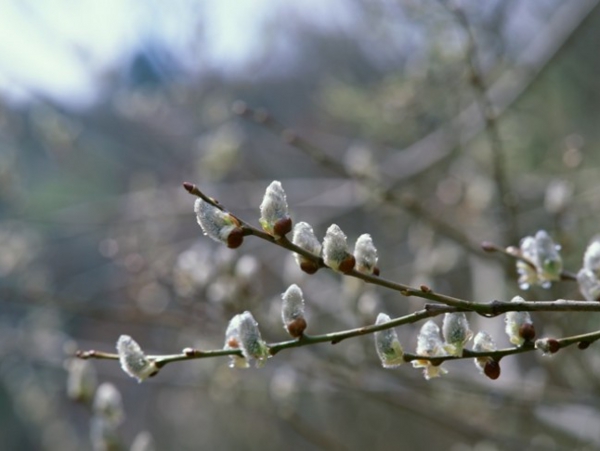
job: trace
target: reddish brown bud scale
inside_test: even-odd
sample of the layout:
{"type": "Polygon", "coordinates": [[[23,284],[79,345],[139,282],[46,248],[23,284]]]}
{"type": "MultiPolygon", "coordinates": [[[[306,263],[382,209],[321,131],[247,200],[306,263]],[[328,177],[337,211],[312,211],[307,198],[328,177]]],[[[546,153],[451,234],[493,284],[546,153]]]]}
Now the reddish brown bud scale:
{"type": "Polygon", "coordinates": [[[307,326],[307,322],[304,318],[300,317],[295,319],[287,324],[286,328],[289,334],[294,338],[302,337],[307,326]]]}
{"type": "Polygon", "coordinates": [[[590,346],[591,342],[587,341],[580,341],[577,346],[580,350],[584,350],[586,349],[590,346]]]}
{"type": "Polygon", "coordinates": [[[286,217],[280,219],[276,221],[273,227],[273,232],[276,237],[282,237],[291,232],[292,228],[292,221],[290,217],[286,217]]]}
{"type": "Polygon", "coordinates": [[[350,254],[340,263],[339,267],[339,271],[345,274],[347,274],[351,273],[355,266],[356,260],[355,262],[355,257],[351,254],[350,254]]]}
{"type": "Polygon", "coordinates": [[[430,293],[432,291],[431,288],[426,285],[422,284],[424,285],[420,285],[420,290],[424,293],[430,293]]]}
{"type": "Polygon", "coordinates": [[[237,339],[235,338],[230,338],[227,342],[227,346],[230,348],[239,348],[239,343],[237,339]]]}
{"type": "Polygon", "coordinates": [[[498,249],[496,247],[493,243],[486,241],[485,241],[481,243],[481,247],[483,251],[488,252],[494,252],[498,249]]]}
{"type": "Polygon", "coordinates": [[[240,228],[236,228],[231,231],[227,237],[227,246],[232,249],[234,249],[240,247],[243,242],[244,236],[243,230],[240,228]]]}
{"type": "Polygon", "coordinates": [[[300,269],[304,272],[308,274],[313,274],[317,272],[319,268],[318,264],[312,261],[308,260],[302,260],[300,264],[300,269]]]}
{"type": "Polygon", "coordinates": [[[380,268],[377,266],[376,265],[373,269],[372,275],[377,276],[381,275],[380,274],[380,268]]]}
{"type": "Polygon", "coordinates": [[[559,351],[561,346],[557,339],[550,338],[548,339],[547,340],[548,348],[549,352],[553,354],[559,351]]]}
{"type": "Polygon", "coordinates": [[[484,374],[489,378],[493,380],[497,380],[501,373],[501,370],[499,362],[495,360],[490,360],[485,364],[484,369],[484,374]]]}
{"type": "Polygon", "coordinates": [[[183,184],[184,189],[190,193],[192,193],[194,189],[194,185],[191,183],[187,182],[183,182],[182,186],[183,184]]]}
{"type": "Polygon", "coordinates": [[[519,329],[519,336],[523,338],[526,341],[532,341],[535,337],[536,334],[535,331],[534,325],[530,323],[526,323],[522,325],[521,325],[519,329]]]}

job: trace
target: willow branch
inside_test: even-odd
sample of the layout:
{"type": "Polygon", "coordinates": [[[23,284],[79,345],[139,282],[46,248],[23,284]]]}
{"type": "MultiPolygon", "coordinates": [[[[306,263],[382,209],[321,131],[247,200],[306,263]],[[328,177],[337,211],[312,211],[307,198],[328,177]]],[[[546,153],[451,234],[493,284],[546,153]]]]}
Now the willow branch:
{"type": "MultiPolygon", "coordinates": [[[[484,316],[495,316],[510,311],[600,311],[600,303],[592,303],[585,301],[568,300],[524,302],[503,302],[494,300],[490,302],[476,302],[458,298],[435,292],[430,287],[423,285],[417,288],[380,277],[359,272],[354,269],[344,275],[362,280],[369,284],[376,285],[398,292],[404,296],[412,296],[447,305],[463,311],[472,311],[484,316]]],[[[313,261],[318,267],[331,269],[324,263],[323,259],[297,246],[284,237],[277,239],[229,212],[233,216],[238,220],[245,235],[252,235],[293,252],[313,261]]],[[[191,194],[199,197],[218,208],[225,211],[224,207],[214,199],[201,192],[197,186],[187,182],[182,185],[191,194]]]]}
{"type": "MultiPolygon", "coordinates": [[[[326,342],[334,344],[346,339],[371,334],[375,332],[432,317],[457,310],[449,307],[442,307],[433,305],[414,313],[396,318],[387,323],[362,327],[343,331],[313,336],[305,335],[297,339],[274,343],[268,345],[270,354],[274,355],[283,350],[313,345],[326,342]]],[[[450,360],[460,360],[470,358],[491,358],[498,361],[505,356],[530,352],[536,349],[533,342],[526,342],[521,346],[501,349],[493,351],[478,352],[464,348],[462,356],[451,355],[439,356],[428,356],[409,353],[404,353],[404,361],[409,362],[416,360],[426,360],[435,365],[450,360]]],[[[208,358],[228,356],[243,356],[240,349],[218,349],[205,351],[186,347],[180,354],[162,355],[148,355],[148,359],[154,362],[157,367],[161,368],[170,363],[208,358]]],[[[600,330],[590,333],[571,336],[555,340],[560,350],[578,343],[579,349],[585,349],[592,343],[600,339],[600,330]]],[[[77,351],[76,357],[83,359],[94,359],[119,360],[119,354],[91,350],[86,351],[77,351]]]]}

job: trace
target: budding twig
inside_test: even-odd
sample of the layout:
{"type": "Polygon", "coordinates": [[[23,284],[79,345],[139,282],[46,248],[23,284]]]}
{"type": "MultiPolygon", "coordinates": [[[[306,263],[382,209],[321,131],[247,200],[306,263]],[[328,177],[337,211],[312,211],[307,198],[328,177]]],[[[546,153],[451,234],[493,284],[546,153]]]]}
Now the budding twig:
{"type": "MultiPolygon", "coordinates": [[[[532,268],[536,270],[536,265],[529,259],[522,255],[518,248],[512,246],[508,248],[504,248],[493,243],[488,241],[481,242],[481,247],[484,251],[489,253],[496,252],[500,253],[509,257],[516,260],[524,262],[532,268]]],[[[564,281],[577,281],[576,274],[566,270],[562,270],[560,274],[560,279],[564,281]]]]}
{"type": "MultiPolygon", "coordinates": [[[[476,302],[462,299],[438,293],[431,289],[423,290],[419,287],[414,287],[393,281],[377,276],[362,273],[354,269],[344,274],[348,276],[358,278],[370,284],[381,286],[400,293],[404,296],[412,296],[440,303],[466,311],[471,311],[486,316],[495,316],[510,311],[600,311],[600,303],[592,303],[584,301],[559,300],[555,301],[542,301],[517,303],[495,301],[491,302],[476,302]]],[[[284,236],[278,239],[253,226],[231,213],[239,222],[246,235],[252,235],[293,252],[301,255],[314,262],[321,268],[328,268],[322,258],[318,257],[295,245],[284,236]]],[[[187,182],[183,184],[188,192],[201,198],[219,208],[224,209],[216,200],[202,193],[197,186],[187,182]]],[[[486,247],[506,254],[514,258],[518,257],[491,243],[487,243],[486,247]]]]}
{"type": "MultiPolygon", "coordinates": [[[[268,346],[270,354],[274,355],[283,350],[328,342],[334,344],[346,339],[370,334],[442,314],[458,311],[451,307],[433,306],[427,305],[427,307],[414,313],[393,319],[385,323],[314,336],[304,335],[298,339],[269,344],[268,346]]],[[[408,353],[404,353],[404,361],[409,362],[416,360],[427,360],[436,365],[448,360],[459,360],[469,358],[482,358],[487,357],[498,360],[505,356],[534,351],[536,349],[533,342],[526,342],[521,346],[483,352],[478,352],[468,349],[464,349],[462,355],[426,356],[408,353]]],[[[238,349],[199,350],[191,348],[185,348],[180,354],[162,355],[147,355],[148,359],[154,362],[157,368],[161,368],[170,363],[191,360],[235,355],[242,356],[242,351],[238,349]]],[[[556,339],[560,349],[576,344],[584,343],[586,347],[600,339],[600,331],[577,335],[556,339]]],[[[76,357],[83,359],[98,359],[119,360],[118,354],[90,350],[88,351],[77,351],[76,357]]]]}

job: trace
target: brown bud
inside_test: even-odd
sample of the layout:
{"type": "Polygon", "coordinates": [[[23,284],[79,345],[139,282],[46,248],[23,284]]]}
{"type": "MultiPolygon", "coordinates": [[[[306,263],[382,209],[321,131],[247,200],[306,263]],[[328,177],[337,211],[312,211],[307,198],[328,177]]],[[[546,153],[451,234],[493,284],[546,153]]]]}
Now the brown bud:
{"type": "Polygon", "coordinates": [[[188,348],[184,348],[182,351],[183,354],[189,357],[191,357],[195,355],[195,351],[193,348],[187,347],[188,348]]]}
{"type": "Polygon", "coordinates": [[[580,350],[584,350],[586,349],[590,346],[591,342],[587,341],[581,341],[578,343],[578,347],[580,350]]]}
{"type": "Polygon", "coordinates": [[[380,274],[380,268],[377,266],[376,265],[373,269],[372,275],[373,274],[375,276],[379,276],[380,274]]]}
{"type": "Polygon", "coordinates": [[[339,271],[345,274],[347,274],[351,273],[354,268],[356,261],[355,262],[355,257],[351,254],[350,254],[340,263],[339,267],[339,271]]]}
{"type": "Polygon", "coordinates": [[[526,341],[532,341],[535,337],[535,329],[533,324],[531,323],[525,323],[519,327],[519,336],[523,338],[526,341]]]}
{"type": "Polygon", "coordinates": [[[560,349],[560,344],[557,339],[552,338],[548,338],[547,340],[548,350],[551,354],[558,352],[560,349]]]}
{"type": "Polygon", "coordinates": [[[432,291],[430,287],[426,285],[422,284],[421,286],[420,284],[420,290],[424,293],[430,293],[432,291]]]}
{"type": "Polygon", "coordinates": [[[243,230],[240,228],[236,228],[231,231],[227,237],[227,246],[230,248],[234,249],[240,247],[243,242],[244,236],[243,230]]]}
{"type": "Polygon", "coordinates": [[[501,370],[499,362],[495,360],[490,360],[485,364],[484,369],[484,374],[489,378],[493,380],[496,380],[500,376],[501,370]]]}
{"type": "Polygon", "coordinates": [[[301,259],[300,265],[300,269],[304,272],[308,274],[313,274],[317,272],[319,268],[318,264],[310,260],[305,259],[301,259]]]}
{"type": "Polygon", "coordinates": [[[302,317],[294,319],[292,322],[287,323],[286,328],[289,334],[294,338],[298,338],[302,336],[307,326],[306,320],[302,317]]]}
{"type": "Polygon", "coordinates": [[[230,348],[239,348],[239,343],[237,339],[233,337],[227,341],[227,346],[230,348]]]}
{"type": "Polygon", "coordinates": [[[285,217],[276,221],[273,227],[273,232],[276,237],[283,237],[292,230],[292,221],[290,217],[285,217]]]}
{"type": "Polygon", "coordinates": [[[486,241],[485,241],[481,243],[481,248],[486,252],[494,252],[497,250],[495,245],[493,243],[486,241]]]}
{"type": "Polygon", "coordinates": [[[187,182],[183,182],[182,186],[183,184],[184,189],[190,193],[192,193],[194,189],[194,185],[191,183],[187,182]]]}

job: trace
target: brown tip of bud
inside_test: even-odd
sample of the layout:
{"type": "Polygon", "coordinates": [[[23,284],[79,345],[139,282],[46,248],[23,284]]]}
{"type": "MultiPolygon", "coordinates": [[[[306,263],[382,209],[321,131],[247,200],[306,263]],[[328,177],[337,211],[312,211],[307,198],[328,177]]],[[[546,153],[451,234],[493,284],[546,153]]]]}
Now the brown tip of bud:
{"type": "Polygon", "coordinates": [[[481,243],[481,248],[486,252],[494,252],[498,249],[496,247],[493,243],[486,241],[485,241],[481,243]]]}
{"type": "Polygon", "coordinates": [[[308,274],[313,274],[317,272],[319,268],[318,264],[312,261],[308,260],[302,260],[300,263],[300,269],[304,272],[308,274]]]}
{"type": "Polygon", "coordinates": [[[286,217],[280,219],[276,221],[273,227],[273,232],[276,237],[283,237],[292,230],[292,221],[290,217],[286,217]]]}
{"type": "Polygon", "coordinates": [[[243,115],[247,113],[248,109],[247,105],[244,101],[238,100],[237,100],[233,102],[232,107],[232,112],[237,115],[243,115]]]}
{"type": "Polygon", "coordinates": [[[432,291],[430,287],[426,285],[422,284],[421,286],[420,284],[420,290],[424,293],[430,293],[432,291]]]}
{"type": "Polygon", "coordinates": [[[587,341],[580,341],[577,346],[580,350],[584,350],[586,349],[590,346],[591,342],[587,341]]]}
{"type": "Polygon", "coordinates": [[[499,362],[495,360],[490,360],[485,364],[484,369],[484,374],[489,378],[493,380],[497,380],[501,373],[501,370],[499,362]]]}
{"type": "Polygon", "coordinates": [[[519,329],[519,336],[525,340],[526,341],[532,341],[535,337],[535,329],[533,324],[531,323],[526,323],[522,325],[521,325],[519,329]]]}
{"type": "Polygon", "coordinates": [[[557,339],[552,338],[549,338],[548,340],[547,338],[548,349],[551,354],[555,353],[559,351],[561,346],[557,339]]]}
{"type": "Polygon", "coordinates": [[[234,249],[240,247],[243,242],[244,236],[243,230],[240,228],[236,228],[231,231],[227,237],[227,246],[232,249],[234,249]]]}
{"type": "Polygon", "coordinates": [[[182,184],[184,188],[185,189],[190,193],[192,193],[194,189],[194,185],[191,183],[187,182],[183,182],[182,184]]]}
{"type": "Polygon", "coordinates": [[[373,274],[375,276],[379,276],[380,274],[380,268],[377,266],[376,265],[373,269],[372,275],[373,274]]]}
{"type": "Polygon", "coordinates": [[[292,322],[287,323],[286,328],[289,334],[294,338],[298,338],[302,336],[307,326],[306,320],[302,317],[294,319],[292,322]]]}
{"type": "Polygon", "coordinates": [[[235,338],[230,338],[227,342],[227,346],[230,348],[239,348],[239,343],[237,339],[235,338]]]}
{"type": "Polygon", "coordinates": [[[340,263],[339,267],[339,271],[345,274],[347,274],[351,273],[355,266],[356,260],[355,262],[355,257],[351,254],[350,254],[340,263]]]}

